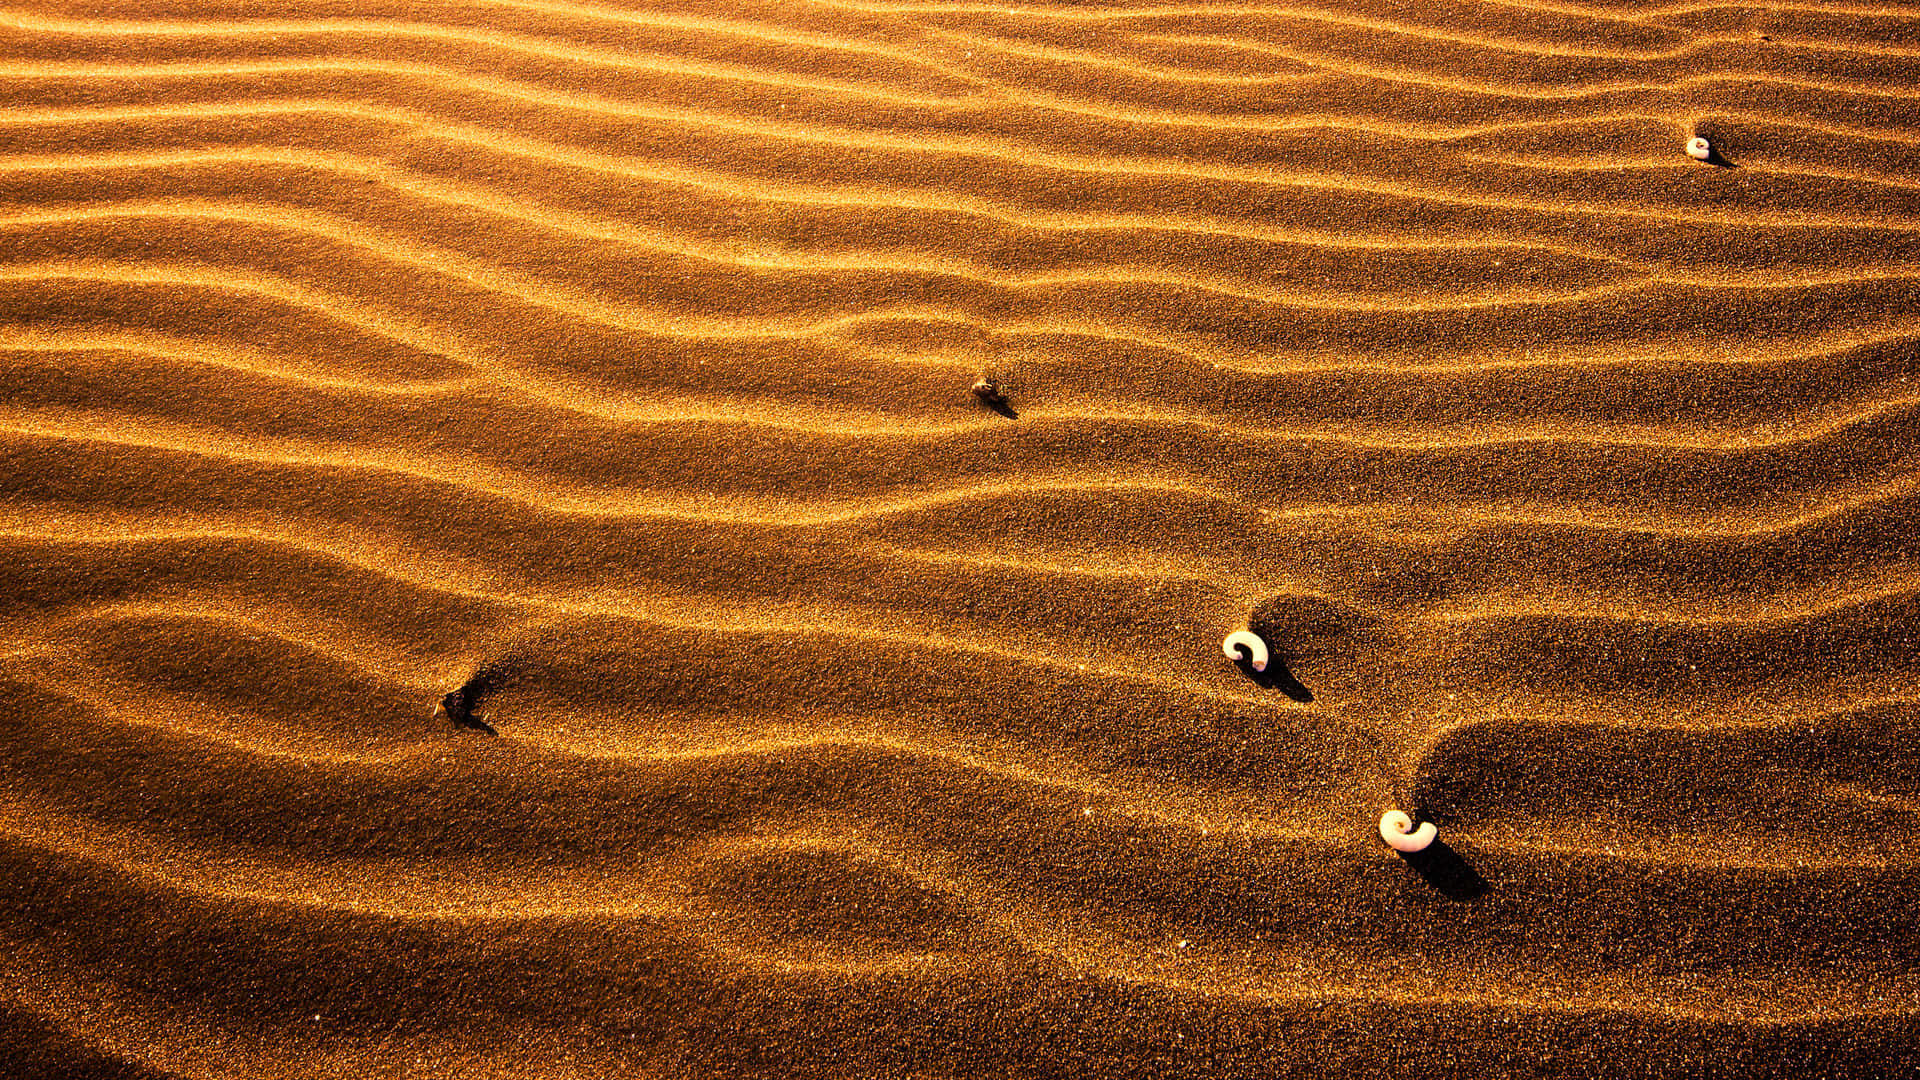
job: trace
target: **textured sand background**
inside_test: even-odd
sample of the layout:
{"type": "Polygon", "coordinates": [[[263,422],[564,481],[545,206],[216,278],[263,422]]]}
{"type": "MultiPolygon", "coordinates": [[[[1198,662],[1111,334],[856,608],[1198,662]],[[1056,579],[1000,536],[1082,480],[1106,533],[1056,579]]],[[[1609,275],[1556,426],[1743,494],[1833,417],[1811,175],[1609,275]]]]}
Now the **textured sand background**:
{"type": "Polygon", "coordinates": [[[1920,1068],[1920,749],[1914,630],[1920,586],[1920,7],[1849,4],[1422,3],[481,2],[153,0],[105,5],[6,0],[0,18],[0,1056],[6,1077],[1250,1077],[1896,1075],[1920,1068]],[[1423,811],[1450,848],[1407,862],[1373,835],[1384,807],[1423,811]],[[1221,636],[1252,621],[1299,682],[1253,680],[1219,655],[1221,636]],[[433,705],[465,683],[498,736],[455,727],[433,705]],[[966,393],[987,372],[1010,394],[1004,415],[966,393]],[[1725,156],[1701,165],[1681,148],[1698,131],[1725,156]]]}

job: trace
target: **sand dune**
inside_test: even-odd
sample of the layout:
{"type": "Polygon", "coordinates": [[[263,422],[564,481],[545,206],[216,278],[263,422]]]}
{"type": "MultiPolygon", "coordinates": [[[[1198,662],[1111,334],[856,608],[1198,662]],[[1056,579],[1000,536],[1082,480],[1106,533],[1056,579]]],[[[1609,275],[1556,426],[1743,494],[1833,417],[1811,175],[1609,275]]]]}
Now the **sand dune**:
{"type": "Polygon", "coordinates": [[[9,1077],[1903,1075],[1920,1067],[1920,858],[1910,846],[1920,802],[1920,484],[1920,9],[1878,5],[781,2],[147,3],[94,12],[32,0],[0,10],[0,869],[0,1063],[9,1077]],[[1220,657],[1220,637],[1246,625],[1270,642],[1288,678],[1251,680],[1220,657]],[[1401,859],[1373,834],[1388,806],[1435,821],[1445,846],[1401,859]],[[494,735],[434,713],[461,689],[494,735]],[[996,412],[967,393],[986,374],[1009,394],[996,412]]]}

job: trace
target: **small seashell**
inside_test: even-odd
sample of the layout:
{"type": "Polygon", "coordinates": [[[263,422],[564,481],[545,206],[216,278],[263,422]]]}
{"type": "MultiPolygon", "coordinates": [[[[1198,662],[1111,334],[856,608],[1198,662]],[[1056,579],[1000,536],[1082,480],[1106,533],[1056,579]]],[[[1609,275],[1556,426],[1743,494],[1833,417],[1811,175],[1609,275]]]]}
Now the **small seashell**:
{"type": "Polygon", "coordinates": [[[1263,639],[1249,631],[1243,630],[1227,635],[1222,644],[1223,653],[1231,660],[1238,662],[1243,658],[1239,650],[1245,649],[1245,658],[1255,671],[1264,671],[1268,663],[1270,654],[1267,646],[1263,639]]]}
{"type": "Polygon", "coordinates": [[[1706,161],[1711,157],[1713,151],[1710,142],[1703,137],[1696,136],[1687,143],[1686,150],[1687,154],[1695,160],[1706,161]]]}
{"type": "Polygon", "coordinates": [[[1418,829],[1414,829],[1412,819],[1404,812],[1390,809],[1381,816],[1378,828],[1382,840],[1397,851],[1405,853],[1417,852],[1425,849],[1433,843],[1437,836],[1437,827],[1429,822],[1421,824],[1418,829]]]}

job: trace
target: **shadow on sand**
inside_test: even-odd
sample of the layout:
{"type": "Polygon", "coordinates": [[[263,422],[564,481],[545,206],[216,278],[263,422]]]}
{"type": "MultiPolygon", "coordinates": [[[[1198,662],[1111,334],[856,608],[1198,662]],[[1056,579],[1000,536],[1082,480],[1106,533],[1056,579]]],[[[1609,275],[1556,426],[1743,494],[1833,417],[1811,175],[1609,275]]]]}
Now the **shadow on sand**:
{"type": "Polygon", "coordinates": [[[1276,657],[1270,659],[1266,671],[1256,671],[1244,655],[1234,662],[1245,676],[1263,688],[1280,690],[1297,703],[1312,703],[1315,695],[1292,675],[1285,662],[1276,657]]]}
{"type": "Polygon", "coordinates": [[[1442,840],[1437,839],[1422,851],[1400,853],[1404,861],[1415,870],[1433,887],[1451,900],[1464,902],[1476,899],[1484,895],[1490,888],[1489,883],[1453,849],[1442,840]]]}
{"type": "Polygon", "coordinates": [[[500,672],[491,667],[483,667],[461,687],[445,695],[439,707],[456,726],[497,736],[497,731],[481,716],[475,712],[483,698],[497,688],[501,681],[500,672]]]}

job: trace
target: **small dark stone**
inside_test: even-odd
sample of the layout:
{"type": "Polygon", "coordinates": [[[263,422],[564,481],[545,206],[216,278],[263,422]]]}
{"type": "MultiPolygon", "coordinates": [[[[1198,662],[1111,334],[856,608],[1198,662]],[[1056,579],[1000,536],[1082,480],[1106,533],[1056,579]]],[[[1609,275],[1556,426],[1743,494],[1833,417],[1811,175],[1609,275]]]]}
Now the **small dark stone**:
{"type": "Polygon", "coordinates": [[[442,700],[441,707],[450,719],[458,726],[480,731],[493,736],[498,733],[482,718],[472,713],[480,688],[477,678],[462,687],[445,695],[442,700]]]}

